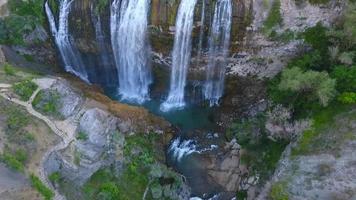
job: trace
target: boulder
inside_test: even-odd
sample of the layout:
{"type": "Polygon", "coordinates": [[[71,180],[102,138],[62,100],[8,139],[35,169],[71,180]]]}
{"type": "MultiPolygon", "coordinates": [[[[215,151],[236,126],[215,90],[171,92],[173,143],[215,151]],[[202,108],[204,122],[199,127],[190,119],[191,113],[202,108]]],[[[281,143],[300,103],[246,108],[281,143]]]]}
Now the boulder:
{"type": "Polygon", "coordinates": [[[223,154],[216,156],[210,156],[211,162],[209,166],[207,166],[207,172],[213,181],[220,185],[227,192],[236,192],[238,189],[241,177],[240,176],[239,162],[240,158],[240,146],[235,139],[225,145],[223,154]]]}

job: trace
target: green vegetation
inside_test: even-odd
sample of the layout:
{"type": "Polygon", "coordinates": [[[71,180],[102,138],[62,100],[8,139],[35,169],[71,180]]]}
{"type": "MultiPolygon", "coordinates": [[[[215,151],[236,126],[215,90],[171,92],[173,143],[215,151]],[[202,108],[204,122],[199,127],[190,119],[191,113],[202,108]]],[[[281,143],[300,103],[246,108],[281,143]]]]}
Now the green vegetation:
{"type": "Polygon", "coordinates": [[[334,102],[333,104],[319,111],[314,113],[313,118],[314,123],[313,124],[312,129],[305,131],[304,133],[298,141],[298,145],[291,151],[293,156],[313,154],[321,152],[327,152],[336,153],[339,147],[345,140],[352,139],[352,135],[351,135],[347,124],[349,119],[351,119],[356,116],[356,112],[347,113],[340,116],[339,114],[347,111],[353,108],[348,105],[345,105],[334,102]],[[336,136],[335,132],[339,133],[336,136]],[[343,130],[340,128],[343,127],[343,130]]]}
{"type": "Polygon", "coordinates": [[[49,175],[48,179],[53,183],[51,184],[58,183],[59,183],[61,177],[59,172],[53,172],[53,173],[49,175]]]}
{"type": "Polygon", "coordinates": [[[356,93],[354,92],[345,92],[341,94],[338,98],[339,101],[345,104],[356,104],[356,93]]]}
{"type": "Polygon", "coordinates": [[[23,81],[14,85],[13,88],[15,93],[21,97],[19,98],[23,101],[28,101],[33,93],[38,87],[35,83],[30,80],[26,80],[24,81],[23,81]]]}
{"type": "Polygon", "coordinates": [[[238,142],[241,146],[244,151],[243,152],[240,159],[241,163],[251,168],[251,173],[259,176],[261,180],[267,180],[273,172],[279,160],[281,155],[285,148],[288,142],[283,140],[277,141],[273,141],[268,138],[266,133],[265,126],[265,120],[266,120],[264,115],[260,115],[258,116],[247,120],[243,120],[236,122],[228,132],[232,136],[237,139],[238,142]]]}
{"type": "Polygon", "coordinates": [[[14,76],[16,72],[15,71],[15,70],[12,65],[11,65],[7,63],[5,63],[3,67],[4,67],[4,71],[6,75],[14,76]]]}
{"type": "Polygon", "coordinates": [[[45,20],[43,9],[43,5],[44,1],[42,0],[12,0],[8,2],[11,15],[0,19],[0,44],[19,45],[24,45],[24,37],[31,32],[36,28],[36,26],[44,24],[45,20]]]}
{"type": "Polygon", "coordinates": [[[18,160],[18,158],[14,155],[8,153],[4,153],[0,156],[0,160],[3,162],[10,168],[17,171],[24,172],[24,166],[22,162],[18,160]]]}
{"type": "Polygon", "coordinates": [[[271,190],[269,196],[271,200],[288,200],[289,198],[289,196],[286,190],[287,186],[287,182],[281,181],[280,182],[274,183],[271,188],[271,190]]]}
{"type": "Polygon", "coordinates": [[[77,133],[79,134],[76,136],[77,141],[78,140],[81,140],[86,141],[88,138],[87,134],[85,132],[81,131],[77,133]]]}
{"type": "Polygon", "coordinates": [[[336,81],[329,77],[328,73],[324,72],[317,72],[312,70],[304,72],[298,67],[288,68],[282,71],[281,80],[278,86],[279,90],[284,91],[295,93],[297,96],[302,95],[309,99],[313,100],[318,99],[322,106],[327,106],[330,101],[334,98],[336,92],[335,87],[336,81]]]}
{"type": "Polygon", "coordinates": [[[263,32],[267,35],[269,36],[275,27],[281,25],[283,21],[283,19],[280,12],[281,3],[280,0],[274,0],[272,4],[272,6],[266,19],[263,24],[263,32]]]}
{"type": "Polygon", "coordinates": [[[51,90],[47,90],[43,91],[43,90],[37,94],[32,103],[33,107],[40,112],[45,114],[60,118],[62,117],[58,110],[59,110],[60,98],[60,94],[56,91],[51,90]]]}
{"type": "Polygon", "coordinates": [[[54,195],[53,191],[50,189],[44,184],[42,182],[38,177],[33,174],[31,174],[30,177],[31,185],[43,196],[45,200],[49,200],[53,199],[54,195]]]}

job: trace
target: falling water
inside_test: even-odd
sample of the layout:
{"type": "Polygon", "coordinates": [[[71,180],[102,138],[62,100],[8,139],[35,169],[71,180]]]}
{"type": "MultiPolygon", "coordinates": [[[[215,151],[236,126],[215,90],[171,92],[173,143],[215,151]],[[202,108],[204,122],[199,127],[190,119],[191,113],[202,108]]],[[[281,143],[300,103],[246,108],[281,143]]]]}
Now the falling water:
{"type": "Polygon", "coordinates": [[[79,77],[84,81],[89,82],[88,77],[79,52],[72,44],[68,28],[68,18],[71,6],[73,0],[60,0],[59,10],[58,29],[57,28],[55,19],[47,0],[45,4],[45,10],[49,21],[50,27],[52,34],[55,39],[55,42],[60,52],[62,58],[65,65],[65,70],[79,77]]]}
{"type": "Polygon", "coordinates": [[[107,40],[105,36],[102,28],[102,24],[100,14],[96,13],[94,6],[91,6],[91,15],[95,30],[95,36],[98,49],[99,49],[100,55],[99,54],[100,63],[103,67],[99,69],[100,71],[96,72],[101,74],[103,75],[99,77],[105,77],[103,81],[107,85],[115,83],[117,79],[117,77],[116,72],[115,74],[113,70],[109,70],[111,69],[113,65],[111,57],[111,55],[108,50],[106,40],[107,40]]]}
{"type": "Polygon", "coordinates": [[[149,97],[149,86],[152,81],[149,60],[150,49],[148,44],[147,33],[147,26],[148,22],[147,20],[150,0],[114,0],[111,6],[111,20],[110,24],[111,28],[111,37],[116,66],[118,70],[119,86],[119,93],[123,99],[134,101],[138,103],[142,103],[149,97]]]}
{"type": "Polygon", "coordinates": [[[210,106],[217,105],[219,100],[223,94],[226,65],[226,59],[228,55],[230,42],[231,21],[232,15],[232,9],[231,0],[218,0],[215,8],[213,22],[209,40],[209,62],[207,68],[206,78],[206,82],[204,86],[204,95],[205,99],[209,100],[210,106]]]}
{"type": "Polygon", "coordinates": [[[191,54],[191,45],[193,24],[194,10],[197,0],[182,0],[179,7],[176,22],[176,31],[174,43],[173,56],[173,64],[172,68],[171,77],[170,89],[167,100],[161,105],[161,111],[168,111],[174,108],[180,108],[185,106],[184,95],[184,91],[186,84],[186,80],[188,67],[190,62],[191,54]]]}
{"type": "Polygon", "coordinates": [[[205,7],[206,3],[205,1],[207,0],[202,0],[203,4],[202,2],[201,14],[201,18],[200,21],[201,25],[200,30],[199,39],[197,55],[197,64],[201,63],[200,62],[202,52],[203,40],[204,35],[205,21],[205,7]]]}

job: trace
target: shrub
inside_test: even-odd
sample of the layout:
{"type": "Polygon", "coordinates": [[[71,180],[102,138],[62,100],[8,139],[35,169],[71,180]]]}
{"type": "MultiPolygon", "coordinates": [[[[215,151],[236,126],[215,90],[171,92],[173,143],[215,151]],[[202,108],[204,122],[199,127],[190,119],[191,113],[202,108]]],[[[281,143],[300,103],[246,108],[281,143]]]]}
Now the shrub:
{"type": "Polygon", "coordinates": [[[338,98],[339,101],[345,104],[355,104],[356,102],[356,92],[344,92],[346,93],[342,93],[338,98]]]}
{"type": "Polygon", "coordinates": [[[84,140],[84,141],[88,139],[88,137],[86,133],[82,131],[79,131],[79,132],[76,138],[78,140],[84,140]]]}
{"type": "Polygon", "coordinates": [[[287,186],[287,183],[283,181],[279,181],[281,182],[277,182],[272,185],[271,190],[269,196],[271,200],[288,200],[289,198],[288,194],[286,190],[287,186]]]}
{"type": "Polygon", "coordinates": [[[21,100],[26,101],[28,101],[33,93],[38,87],[35,83],[30,80],[26,80],[24,81],[23,81],[14,85],[13,88],[15,93],[20,96],[21,100]]]}
{"type": "Polygon", "coordinates": [[[281,3],[280,0],[274,0],[272,4],[272,6],[266,19],[263,24],[263,32],[268,35],[270,35],[272,29],[277,26],[281,24],[283,21],[283,19],[280,12],[281,3]]]}
{"type": "Polygon", "coordinates": [[[4,71],[6,75],[14,76],[15,74],[15,70],[12,65],[11,65],[7,63],[5,63],[4,66],[4,71]]]}
{"type": "Polygon", "coordinates": [[[55,172],[51,174],[50,174],[48,178],[52,183],[58,183],[60,179],[60,175],[59,172],[55,172]]]}
{"type": "Polygon", "coordinates": [[[343,93],[344,92],[349,92],[356,91],[356,66],[349,67],[340,65],[342,66],[336,66],[331,74],[331,77],[335,78],[337,81],[336,88],[339,92],[343,93]]]}
{"type": "Polygon", "coordinates": [[[45,185],[42,182],[38,177],[33,174],[31,174],[30,177],[31,185],[43,196],[45,200],[49,200],[53,199],[54,195],[53,191],[50,189],[45,185]]]}
{"type": "Polygon", "coordinates": [[[325,27],[320,23],[319,22],[316,26],[306,29],[304,33],[301,34],[301,35],[306,43],[310,44],[313,48],[313,49],[318,50],[321,54],[321,56],[327,58],[328,52],[328,47],[330,44],[329,39],[327,33],[328,29],[325,27]]]}
{"type": "Polygon", "coordinates": [[[14,133],[18,131],[27,125],[30,121],[29,117],[22,111],[18,109],[11,107],[7,112],[7,117],[6,121],[7,127],[6,132],[9,134],[14,133]]]}
{"type": "Polygon", "coordinates": [[[283,70],[281,76],[281,80],[278,86],[280,90],[296,92],[299,95],[307,95],[311,99],[317,98],[322,106],[327,106],[330,101],[334,98],[336,92],[335,88],[336,82],[335,80],[330,78],[328,74],[325,72],[307,71],[303,72],[300,68],[296,67],[291,68],[283,70]]]}
{"type": "Polygon", "coordinates": [[[6,165],[12,169],[13,169],[17,171],[23,172],[24,171],[24,167],[23,163],[22,163],[18,160],[17,160],[15,156],[8,153],[4,153],[1,157],[1,159],[6,165]]]}
{"type": "Polygon", "coordinates": [[[44,90],[40,91],[34,99],[32,103],[33,107],[43,113],[53,115],[51,116],[56,116],[60,117],[61,115],[58,110],[59,101],[60,97],[59,93],[56,91],[51,91],[53,90],[47,91],[42,91],[44,90]]]}

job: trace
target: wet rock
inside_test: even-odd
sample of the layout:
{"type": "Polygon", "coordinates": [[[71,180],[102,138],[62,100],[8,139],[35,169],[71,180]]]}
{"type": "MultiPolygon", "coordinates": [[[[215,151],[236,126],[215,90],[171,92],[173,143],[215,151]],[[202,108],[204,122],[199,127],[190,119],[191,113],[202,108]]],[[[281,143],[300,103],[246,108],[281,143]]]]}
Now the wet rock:
{"type": "Polygon", "coordinates": [[[210,165],[206,167],[208,173],[212,180],[218,184],[223,187],[226,192],[237,192],[241,177],[240,176],[239,162],[240,156],[240,146],[235,139],[225,145],[223,154],[216,156],[210,156],[210,165]]]}

